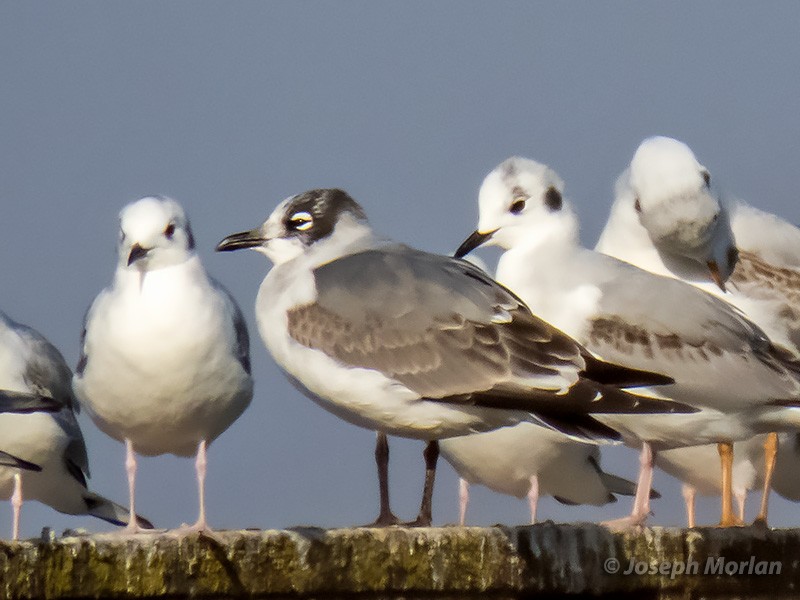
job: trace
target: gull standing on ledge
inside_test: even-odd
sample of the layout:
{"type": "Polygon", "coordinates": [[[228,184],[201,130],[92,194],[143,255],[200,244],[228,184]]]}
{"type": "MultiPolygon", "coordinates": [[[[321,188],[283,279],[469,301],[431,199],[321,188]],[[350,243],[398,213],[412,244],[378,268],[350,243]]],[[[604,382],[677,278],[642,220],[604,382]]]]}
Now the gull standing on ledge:
{"type": "MultiPolygon", "coordinates": [[[[72,394],[71,385],[72,374],[60,352],[46,339],[33,329],[15,322],[0,311],[0,388],[13,393],[18,398],[46,398],[58,405],[58,412],[34,412],[27,414],[0,413],[0,447],[38,466],[33,470],[22,470],[2,461],[0,468],[0,497],[11,500],[13,512],[13,539],[18,539],[21,507],[24,499],[37,500],[63,513],[78,515],[91,515],[117,525],[128,524],[129,510],[87,489],[87,480],[89,473],[88,458],[84,441],[75,413],[79,408],[72,394]]],[[[135,517],[143,528],[153,528],[146,519],[135,517]]]]}
{"type": "MultiPolygon", "coordinates": [[[[686,144],[671,138],[658,136],[644,140],[637,149],[629,167],[617,180],[615,199],[609,219],[598,243],[597,249],[652,272],[686,281],[720,297],[740,309],[769,336],[772,341],[793,354],[795,360],[800,359],[800,229],[777,216],[759,210],[739,200],[727,199],[715,187],[708,169],[699,163],[691,149],[686,144]]],[[[777,455],[778,435],[772,434],[766,438],[764,490],[758,521],[766,522],[770,485],[777,455]]]]}
{"type": "Polygon", "coordinates": [[[600,450],[597,445],[575,441],[560,433],[529,423],[522,423],[487,432],[445,439],[439,442],[442,456],[459,473],[459,523],[464,526],[469,498],[469,484],[481,484],[498,493],[528,499],[531,525],[536,523],[538,501],[541,495],[551,495],[559,502],[572,505],[587,504],[599,506],[618,501],[614,494],[634,496],[635,483],[603,471],[600,465],[600,450]]]}
{"type": "MultiPolygon", "coordinates": [[[[112,285],[98,294],[87,314],[82,343],[82,353],[73,381],[74,391],[101,431],[125,443],[131,514],[134,510],[136,453],[153,456],[168,453],[184,456],[196,455],[199,504],[199,518],[191,530],[208,531],[205,510],[206,447],[230,426],[248,406],[253,395],[247,328],[240,310],[225,288],[207,275],[195,251],[193,235],[184,211],[176,201],[165,197],[147,197],[127,205],[120,213],[119,259],[112,285]]],[[[132,521],[127,529],[132,532],[139,530],[132,521]]]]}
{"type": "MultiPolygon", "coordinates": [[[[563,198],[563,182],[553,170],[534,161],[513,156],[499,165],[484,179],[479,196],[480,214],[478,228],[455,253],[459,257],[483,244],[497,244],[505,249],[497,268],[497,277],[543,318],[575,338],[602,359],[638,369],[666,374],[676,382],[652,392],[703,409],[695,414],[658,416],[605,415],[597,418],[624,434],[629,445],[642,445],[639,485],[631,516],[615,525],[642,525],[648,514],[654,450],[724,441],[722,456],[724,489],[730,490],[731,442],[774,430],[792,430],[800,424],[800,410],[791,406],[800,400],[800,366],[774,347],[764,333],[730,305],[683,282],[653,274],[609,256],[580,247],[578,240],[578,220],[569,202],[563,198]]],[[[723,525],[735,524],[729,493],[723,495],[723,525]]]]}
{"type": "MultiPolygon", "coordinates": [[[[709,444],[664,450],[655,454],[655,465],[682,483],[682,494],[686,507],[687,527],[696,527],[695,499],[697,495],[706,496],[721,496],[723,492],[721,483],[718,448],[713,444],[709,444]]],[[[733,497],[736,502],[736,515],[740,523],[744,521],[747,493],[762,486],[764,479],[764,443],[767,435],[757,435],[747,440],[736,442],[733,446],[733,461],[731,479],[733,497]]]]}
{"type": "Polygon", "coordinates": [[[692,410],[672,403],[636,397],[604,384],[669,383],[671,379],[652,373],[626,369],[597,360],[571,338],[532,315],[521,301],[478,268],[466,261],[423,252],[375,236],[362,209],[344,190],[316,189],[285,199],[259,228],[227,236],[216,248],[222,252],[252,247],[275,263],[261,284],[255,306],[259,330],[273,358],[300,390],[328,410],[351,423],[379,432],[426,441],[426,480],[417,525],[431,524],[431,498],[439,439],[483,431],[527,421],[542,424],[581,439],[616,438],[616,432],[598,422],[591,413],[692,410]]]}

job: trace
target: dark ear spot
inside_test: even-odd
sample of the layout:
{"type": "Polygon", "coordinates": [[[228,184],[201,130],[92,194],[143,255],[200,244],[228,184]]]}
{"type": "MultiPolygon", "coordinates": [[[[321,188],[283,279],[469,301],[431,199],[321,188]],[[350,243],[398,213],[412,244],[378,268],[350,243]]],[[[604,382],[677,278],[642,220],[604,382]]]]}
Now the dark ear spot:
{"type": "Polygon", "coordinates": [[[634,204],[634,208],[638,214],[642,212],[640,201],[639,198],[636,198],[634,204]]]}
{"type": "Polygon", "coordinates": [[[185,229],[187,236],[187,245],[189,250],[195,250],[195,241],[191,227],[188,220],[185,225],[185,229]]]}
{"type": "Polygon", "coordinates": [[[707,171],[702,171],[702,176],[705,182],[705,186],[710,186],[710,178],[711,180],[710,173],[707,171]]]}
{"type": "Polygon", "coordinates": [[[739,254],[738,248],[734,246],[728,247],[727,255],[728,265],[734,265],[738,262],[739,254]]]}
{"type": "Polygon", "coordinates": [[[549,187],[545,193],[544,198],[545,205],[552,211],[559,211],[562,207],[562,196],[560,192],[553,187],[549,187]]]}

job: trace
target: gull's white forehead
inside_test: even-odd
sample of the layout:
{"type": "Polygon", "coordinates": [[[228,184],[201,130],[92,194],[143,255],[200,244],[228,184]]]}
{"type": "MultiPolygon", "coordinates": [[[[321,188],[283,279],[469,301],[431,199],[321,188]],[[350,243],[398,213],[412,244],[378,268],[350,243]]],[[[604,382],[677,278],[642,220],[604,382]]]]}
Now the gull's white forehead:
{"type": "Polygon", "coordinates": [[[504,161],[484,178],[479,194],[480,202],[488,204],[495,202],[505,203],[517,187],[527,194],[534,196],[541,194],[549,187],[553,187],[563,192],[563,182],[555,172],[547,166],[534,160],[516,157],[504,161]]]}
{"type": "Polygon", "coordinates": [[[175,201],[150,197],[146,197],[127,205],[120,213],[120,224],[123,231],[128,235],[146,235],[156,231],[160,232],[171,222],[177,222],[179,226],[184,219],[183,212],[175,201]]]}
{"type": "Polygon", "coordinates": [[[646,140],[639,146],[631,162],[630,169],[631,184],[639,194],[651,194],[662,195],[672,193],[686,186],[697,185],[702,177],[701,172],[703,168],[697,160],[693,152],[686,144],[672,138],[659,137],[646,140]]]}
{"type": "Polygon", "coordinates": [[[282,221],[286,214],[287,208],[291,201],[293,200],[294,196],[289,196],[280,202],[269,217],[269,221],[282,221]]]}
{"type": "Polygon", "coordinates": [[[267,218],[262,227],[269,229],[274,236],[282,225],[285,217],[286,208],[293,197],[288,197],[279,203],[267,218]]]}

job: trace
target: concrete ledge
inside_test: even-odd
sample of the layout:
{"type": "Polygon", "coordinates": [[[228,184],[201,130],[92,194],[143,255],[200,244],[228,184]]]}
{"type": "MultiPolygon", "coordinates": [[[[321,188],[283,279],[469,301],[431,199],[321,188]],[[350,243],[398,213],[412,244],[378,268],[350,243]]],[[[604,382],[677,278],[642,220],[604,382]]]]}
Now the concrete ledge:
{"type": "Polygon", "coordinates": [[[0,543],[0,594],[4,598],[173,598],[177,597],[218,598],[260,597],[269,598],[497,598],[554,597],[562,595],[655,598],[793,597],[800,583],[800,530],[733,529],[729,530],[706,529],[685,530],[656,528],[617,534],[592,524],[558,525],[547,523],[530,527],[511,528],[351,529],[327,530],[303,528],[281,531],[222,531],[212,538],[195,534],[183,536],[167,533],[126,536],[108,534],[0,543]],[[624,574],[634,561],[634,573],[624,574]]]}

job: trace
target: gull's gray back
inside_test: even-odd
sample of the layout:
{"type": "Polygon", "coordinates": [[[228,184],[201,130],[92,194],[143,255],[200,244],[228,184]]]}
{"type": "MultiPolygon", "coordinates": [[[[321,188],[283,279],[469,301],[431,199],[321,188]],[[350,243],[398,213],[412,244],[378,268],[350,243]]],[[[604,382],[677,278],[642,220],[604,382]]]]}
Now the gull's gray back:
{"type": "Polygon", "coordinates": [[[574,384],[584,364],[581,347],[565,335],[532,316],[522,302],[478,268],[465,261],[426,253],[402,246],[390,246],[347,256],[314,270],[318,301],[289,310],[289,334],[303,345],[316,348],[348,365],[379,370],[426,398],[451,398],[504,386],[537,386],[549,390],[565,389],[574,384]]]}

